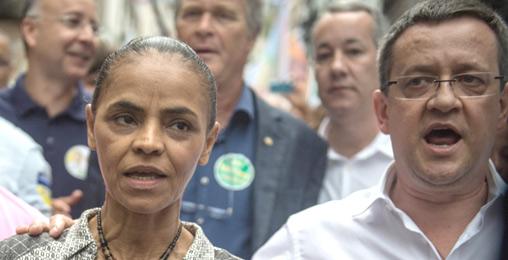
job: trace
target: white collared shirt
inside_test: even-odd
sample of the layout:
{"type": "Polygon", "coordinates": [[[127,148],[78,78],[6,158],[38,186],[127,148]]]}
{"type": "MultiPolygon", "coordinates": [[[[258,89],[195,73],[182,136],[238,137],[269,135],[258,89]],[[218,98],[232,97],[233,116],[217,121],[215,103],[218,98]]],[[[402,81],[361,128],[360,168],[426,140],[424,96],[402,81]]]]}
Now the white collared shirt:
{"type": "MultiPolygon", "coordinates": [[[[392,164],[379,184],[369,189],[357,192],[342,200],[338,200],[318,205],[291,216],[283,227],[254,255],[253,259],[289,259],[293,260],[306,259],[412,259],[423,260],[441,259],[436,248],[408,215],[396,207],[387,194],[394,182],[392,170],[392,164]]],[[[489,193],[487,202],[479,211],[462,234],[446,259],[450,260],[477,259],[486,260],[498,258],[503,232],[503,198],[506,185],[497,173],[492,163],[489,163],[490,173],[487,178],[489,193]]]]}
{"type": "MultiPolygon", "coordinates": [[[[329,146],[327,156],[327,167],[318,201],[320,203],[343,198],[356,191],[371,187],[378,183],[386,169],[393,160],[393,154],[391,144],[390,137],[379,132],[371,143],[351,158],[348,158],[339,154],[329,146]]],[[[318,134],[326,140],[328,139],[327,132],[330,120],[327,116],[321,123],[318,130],[318,134]]]]}

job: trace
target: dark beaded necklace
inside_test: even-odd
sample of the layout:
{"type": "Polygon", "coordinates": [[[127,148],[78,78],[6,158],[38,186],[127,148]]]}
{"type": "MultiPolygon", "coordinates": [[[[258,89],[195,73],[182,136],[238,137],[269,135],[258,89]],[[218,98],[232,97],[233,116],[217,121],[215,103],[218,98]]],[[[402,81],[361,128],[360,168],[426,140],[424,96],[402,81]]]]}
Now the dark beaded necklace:
{"type": "MultiPolygon", "coordinates": [[[[97,228],[99,236],[102,252],[107,260],[115,260],[108,245],[108,241],[106,240],[102,226],[101,211],[102,210],[99,210],[97,216],[97,228]]],[[[181,234],[183,224],[181,223],[180,222],[178,230],[175,236],[172,241],[161,256],[160,256],[159,260],[164,260],[168,259],[174,249],[179,238],[181,234]]]]}

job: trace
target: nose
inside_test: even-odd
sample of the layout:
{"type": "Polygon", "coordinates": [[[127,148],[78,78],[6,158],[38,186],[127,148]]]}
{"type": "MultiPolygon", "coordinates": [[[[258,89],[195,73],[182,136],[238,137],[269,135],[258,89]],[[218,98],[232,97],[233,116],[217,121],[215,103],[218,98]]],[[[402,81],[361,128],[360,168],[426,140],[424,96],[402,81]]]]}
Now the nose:
{"type": "Polygon", "coordinates": [[[212,18],[210,13],[204,13],[200,18],[198,26],[198,30],[197,31],[199,35],[206,36],[210,34],[211,34],[213,25],[212,24],[212,18]]]}
{"type": "Polygon", "coordinates": [[[452,84],[453,84],[453,81],[444,80],[446,81],[438,81],[436,90],[433,97],[431,97],[428,103],[429,108],[435,110],[446,113],[454,110],[459,108],[461,104],[459,98],[455,95],[452,84]]]}
{"type": "Polygon", "coordinates": [[[78,37],[79,41],[88,45],[93,45],[98,41],[98,37],[96,32],[95,32],[92,24],[87,24],[82,26],[78,33],[78,37]]]}
{"type": "Polygon", "coordinates": [[[347,69],[347,62],[344,58],[344,56],[339,52],[341,51],[335,51],[332,62],[331,66],[331,70],[334,76],[337,77],[342,77],[346,75],[347,69]]]}
{"type": "Polygon", "coordinates": [[[159,155],[163,153],[164,147],[162,140],[161,132],[159,127],[157,123],[153,122],[146,122],[143,127],[139,128],[138,132],[135,137],[133,144],[134,153],[135,152],[139,154],[150,155],[159,155]]]}

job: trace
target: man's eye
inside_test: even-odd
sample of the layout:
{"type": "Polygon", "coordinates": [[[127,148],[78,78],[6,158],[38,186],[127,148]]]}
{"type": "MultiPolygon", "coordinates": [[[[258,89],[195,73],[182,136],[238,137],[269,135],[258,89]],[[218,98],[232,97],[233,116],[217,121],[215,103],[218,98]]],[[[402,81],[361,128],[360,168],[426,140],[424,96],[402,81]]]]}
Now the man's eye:
{"type": "Polygon", "coordinates": [[[317,53],[315,57],[316,62],[320,63],[325,62],[331,58],[332,56],[332,54],[328,52],[325,52],[321,53],[317,53]]]}
{"type": "Polygon", "coordinates": [[[67,16],[62,18],[62,22],[67,26],[71,28],[76,28],[80,26],[82,21],[81,20],[80,18],[71,16],[67,16]]]}
{"type": "Polygon", "coordinates": [[[346,55],[351,56],[357,56],[364,53],[365,52],[361,49],[357,48],[352,48],[354,49],[349,49],[345,51],[346,55]]]}
{"type": "Polygon", "coordinates": [[[404,87],[409,88],[422,88],[427,87],[433,84],[434,80],[433,78],[425,77],[411,77],[413,78],[408,78],[404,84],[404,87]]]}
{"type": "Polygon", "coordinates": [[[183,12],[182,17],[187,18],[193,18],[198,17],[200,16],[202,12],[198,10],[186,10],[188,11],[183,12]]]}
{"type": "Polygon", "coordinates": [[[467,74],[463,74],[456,77],[456,79],[461,85],[468,86],[474,86],[485,85],[485,80],[484,80],[481,78],[474,75],[467,74]]]}

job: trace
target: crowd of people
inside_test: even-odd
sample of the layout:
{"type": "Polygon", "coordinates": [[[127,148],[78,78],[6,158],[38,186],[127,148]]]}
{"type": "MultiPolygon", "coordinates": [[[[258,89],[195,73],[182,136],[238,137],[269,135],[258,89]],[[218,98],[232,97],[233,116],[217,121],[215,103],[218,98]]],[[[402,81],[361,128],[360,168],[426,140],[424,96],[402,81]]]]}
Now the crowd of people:
{"type": "MultiPolygon", "coordinates": [[[[28,68],[0,92],[0,237],[0,259],[503,259],[508,258],[508,200],[505,195],[508,164],[508,93],[504,90],[508,82],[508,28],[502,17],[480,0],[420,1],[390,26],[382,12],[360,1],[333,1],[319,12],[312,27],[309,51],[323,111],[315,128],[267,103],[244,81],[244,69],[262,25],[262,0],[176,0],[174,6],[175,36],[136,37],[116,50],[99,42],[99,16],[95,0],[28,0],[20,26],[28,68]]],[[[12,55],[8,36],[0,31],[0,85],[6,86],[12,71],[12,55]]]]}

